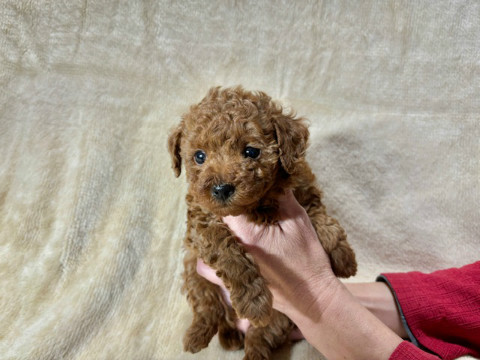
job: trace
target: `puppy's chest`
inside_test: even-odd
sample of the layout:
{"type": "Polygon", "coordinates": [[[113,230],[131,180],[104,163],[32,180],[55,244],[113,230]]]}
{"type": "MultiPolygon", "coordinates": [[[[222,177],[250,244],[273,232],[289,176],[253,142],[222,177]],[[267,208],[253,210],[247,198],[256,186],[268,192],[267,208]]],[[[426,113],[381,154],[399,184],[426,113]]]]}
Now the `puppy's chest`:
{"type": "MultiPolygon", "coordinates": [[[[220,217],[211,213],[200,211],[198,208],[194,211],[188,211],[187,230],[185,241],[185,246],[192,250],[197,250],[212,246],[212,251],[215,247],[215,244],[223,238],[232,235],[220,217]]],[[[278,219],[278,202],[274,201],[270,201],[261,204],[255,209],[247,211],[244,215],[247,216],[248,221],[258,224],[274,224],[278,219]]]]}
{"type": "MultiPolygon", "coordinates": [[[[194,201],[192,197],[187,196],[188,212],[187,216],[188,220],[185,244],[188,248],[197,249],[214,248],[216,243],[224,237],[233,235],[223,222],[221,217],[210,212],[194,201]]],[[[277,190],[271,193],[274,195],[262,198],[255,207],[245,210],[244,214],[250,222],[260,225],[266,225],[278,223],[279,218],[279,205],[276,199],[283,191],[277,190]]],[[[301,205],[309,214],[309,209],[312,205],[315,206],[321,205],[320,198],[320,193],[315,186],[294,188],[295,196],[301,205]]]]}

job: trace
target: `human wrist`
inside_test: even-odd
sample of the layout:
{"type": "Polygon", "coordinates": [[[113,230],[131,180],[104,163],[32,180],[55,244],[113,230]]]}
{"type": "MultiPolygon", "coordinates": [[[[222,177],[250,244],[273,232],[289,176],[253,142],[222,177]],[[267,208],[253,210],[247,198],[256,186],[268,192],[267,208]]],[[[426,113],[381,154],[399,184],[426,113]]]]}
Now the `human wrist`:
{"type": "Polygon", "coordinates": [[[400,314],[391,291],[385,283],[381,282],[374,282],[370,283],[346,283],[345,286],[360,303],[398,335],[403,338],[408,338],[404,327],[401,321],[400,314]]]}
{"type": "Polygon", "coordinates": [[[291,312],[289,316],[296,324],[308,342],[320,351],[328,358],[341,358],[361,360],[387,359],[402,340],[361,304],[341,282],[331,283],[328,290],[324,290],[328,295],[328,300],[323,299],[317,302],[307,312],[299,311],[299,306],[295,312],[291,312]]]}
{"type": "Polygon", "coordinates": [[[278,310],[283,312],[291,318],[300,328],[304,327],[307,328],[311,325],[319,322],[322,316],[328,309],[333,301],[334,303],[344,290],[342,284],[335,276],[328,274],[317,273],[298,283],[293,289],[287,303],[283,308],[278,310]]]}

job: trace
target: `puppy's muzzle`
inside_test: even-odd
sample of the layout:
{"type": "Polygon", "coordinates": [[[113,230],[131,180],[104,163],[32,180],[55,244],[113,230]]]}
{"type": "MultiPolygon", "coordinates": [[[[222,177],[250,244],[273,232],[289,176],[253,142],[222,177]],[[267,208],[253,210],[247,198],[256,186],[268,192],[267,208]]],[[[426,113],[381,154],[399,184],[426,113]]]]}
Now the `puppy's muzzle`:
{"type": "Polygon", "coordinates": [[[223,184],[219,185],[214,185],[211,190],[212,197],[218,201],[223,202],[227,200],[233,195],[235,191],[235,187],[233,185],[229,184],[223,184]]]}

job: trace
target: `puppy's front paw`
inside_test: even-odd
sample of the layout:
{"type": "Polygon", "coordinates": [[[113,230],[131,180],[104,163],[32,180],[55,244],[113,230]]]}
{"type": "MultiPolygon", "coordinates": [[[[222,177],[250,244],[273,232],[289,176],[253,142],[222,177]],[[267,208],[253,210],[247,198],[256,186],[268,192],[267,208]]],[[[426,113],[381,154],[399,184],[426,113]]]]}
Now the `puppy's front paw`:
{"type": "Polygon", "coordinates": [[[240,297],[236,293],[232,291],[231,301],[232,299],[232,305],[236,312],[239,318],[247,318],[254,327],[264,327],[269,324],[273,312],[272,305],[272,294],[266,286],[265,282],[262,278],[258,278],[256,282],[261,283],[261,286],[253,288],[248,291],[241,291],[240,297]]]}
{"type": "Polygon", "coordinates": [[[217,331],[217,326],[213,326],[213,325],[201,320],[197,321],[194,321],[188,329],[183,338],[184,351],[194,353],[198,352],[207,346],[217,331]]]}
{"type": "Polygon", "coordinates": [[[247,351],[246,349],[245,354],[243,360],[269,360],[270,358],[270,351],[259,352],[257,351],[247,351]]]}
{"type": "Polygon", "coordinates": [[[243,347],[244,341],[244,334],[240,330],[226,326],[220,326],[219,328],[218,335],[219,341],[222,347],[227,350],[237,350],[243,347]]]}
{"type": "Polygon", "coordinates": [[[346,241],[342,241],[330,254],[332,269],[336,276],[344,278],[347,278],[356,274],[357,268],[357,264],[354,252],[346,241]]]}
{"type": "Polygon", "coordinates": [[[250,321],[253,326],[258,327],[263,327],[267,326],[270,322],[272,314],[272,309],[271,305],[263,294],[258,296],[241,302],[235,307],[236,311],[239,318],[246,318],[250,321]]]}

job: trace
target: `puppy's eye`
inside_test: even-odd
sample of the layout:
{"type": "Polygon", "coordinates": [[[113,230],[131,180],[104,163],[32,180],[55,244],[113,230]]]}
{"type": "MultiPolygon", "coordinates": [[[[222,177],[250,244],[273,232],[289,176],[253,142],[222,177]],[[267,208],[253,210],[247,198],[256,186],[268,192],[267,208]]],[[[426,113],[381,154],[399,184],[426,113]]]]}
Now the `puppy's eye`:
{"type": "Polygon", "coordinates": [[[260,149],[252,147],[246,147],[244,151],[244,156],[247,157],[255,159],[256,157],[257,159],[260,154],[260,149]]]}
{"type": "Polygon", "coordinates": [[[195,152],[194,157],[195,162],[200,165],[204,163],[206,159],[206,155],[204,151],[200,150],[199,150],[195,152]]]}

